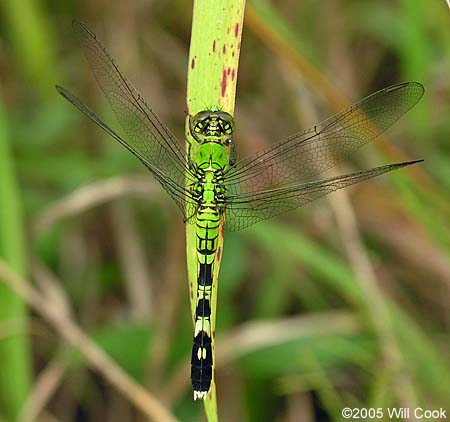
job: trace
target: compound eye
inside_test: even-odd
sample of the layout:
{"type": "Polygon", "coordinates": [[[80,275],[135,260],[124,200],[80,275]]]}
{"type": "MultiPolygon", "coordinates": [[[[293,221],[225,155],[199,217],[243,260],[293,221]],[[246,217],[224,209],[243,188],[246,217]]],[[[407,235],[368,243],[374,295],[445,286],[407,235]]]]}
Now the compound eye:
{"type": "Polygon", "coordinates": [[[203,128],[203,124],[204,123],[200,122],[196,124],[194,128],[194,131],[197,133],[201,133],[201,131],[203,128]]]}
{"type": "Polygon", "coordinates": [[[225,128],[226,134],[231,135],[233,133],[234,125],[229,122],[227,122],[225,126],[225,128]]]}

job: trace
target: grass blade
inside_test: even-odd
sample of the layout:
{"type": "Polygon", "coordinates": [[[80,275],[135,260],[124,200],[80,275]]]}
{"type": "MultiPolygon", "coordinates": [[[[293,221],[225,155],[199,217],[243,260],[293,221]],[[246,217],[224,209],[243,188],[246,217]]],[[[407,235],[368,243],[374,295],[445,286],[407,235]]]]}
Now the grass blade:
{"type": "MultiPolygon", "coordinates": [[[[212,107],[217,107],[233,115],[234,108],[238,66],[245,2],[244,0],[228,0],[221,2],[212,2],[205,0],[195,0],[194,5],[191,41],[189,59],[187,95],[188,114],[192,115],[212,107]]],[[[196,247],[196,226],[188,223],[186,230],[187,260],[192,317],[195,318],[197,282],[196,277],[197,266],[196,247]]],[[[219,238],[215,269],[213,276],[214,286],[211,301],[212,348],[214,356],[215,344],[214,340],[217,297],[217,285],[223,241],[223,234],[219,238]]],[[[205,401],[205,410],[209,421],[218,421],[214,375],[210,392],[205,401]]],[[[186,131],[189,137],[189,124],[187,118],[186,131]]],[[[191,140],[195,146],[195,141],[191,140]]]]}
{"type": "MultiPolygon", "coordinates": [[[[27,313],[23,302],[12,290],[0,282],[0,324],[4,327],[12,327],[12,330],[4,335],[0,334],[0,360],[1,364],[0,379],[0,408],[6,420],[15,420],[25,400],[30,388],[31,376],[31,364],[29,342],[27,335],[27,313]]],[[[24,245],[21,203],[13,163],[13,158],[10,151],[6,118],[2,104],[0,102],[0,257],[10,264],[17,272],[24,274],[25,270],[24,245]]]]}

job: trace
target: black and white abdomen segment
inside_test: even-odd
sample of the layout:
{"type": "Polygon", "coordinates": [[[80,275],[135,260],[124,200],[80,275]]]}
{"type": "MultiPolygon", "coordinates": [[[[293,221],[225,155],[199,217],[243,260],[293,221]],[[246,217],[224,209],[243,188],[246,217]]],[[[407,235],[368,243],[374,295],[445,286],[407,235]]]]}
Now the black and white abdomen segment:
{"type": "Polygon", "coordinates": [[[210,304],[211,286],[204,285],[198,287],[198,297],[202,297],[197,301],[195,327],[191,361],[191,379],[194,392],[194,400],[201,399],[205,399],[210,388],[212,377],[212,364],[213,366],[212,351],[211,326],[210,324],[211,310],[210,304]]]}
{"type": "Polygon", "coordinates": [[[205,399],[211,385],[213,369],[211,314],[211,301],[213,285],[214,264],[216,256],[221,216],[217,206],[213,203],[202,204],[199,208],[197,216],[197,256],[198,260],[197,279],[197,293],[194,334],[191,361],[191,379],[194,392],[194,399],[205,399]]]}

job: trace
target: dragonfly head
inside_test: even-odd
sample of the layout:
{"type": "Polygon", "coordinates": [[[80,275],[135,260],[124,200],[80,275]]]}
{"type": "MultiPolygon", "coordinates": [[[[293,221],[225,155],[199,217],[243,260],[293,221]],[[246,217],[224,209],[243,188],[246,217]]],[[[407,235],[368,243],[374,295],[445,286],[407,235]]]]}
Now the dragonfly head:
{"type": "Polygon", "coordinates": [[[216,142],[226,146],[231,144],[234,127],[234,122],[233,118],[230,114],[223,111],[213,110],[208,110],[197,113],[194,117],[190,117],[190,122],[189,120],[191,134],[197,142],[201,143],[208,142],[216,142]]]}

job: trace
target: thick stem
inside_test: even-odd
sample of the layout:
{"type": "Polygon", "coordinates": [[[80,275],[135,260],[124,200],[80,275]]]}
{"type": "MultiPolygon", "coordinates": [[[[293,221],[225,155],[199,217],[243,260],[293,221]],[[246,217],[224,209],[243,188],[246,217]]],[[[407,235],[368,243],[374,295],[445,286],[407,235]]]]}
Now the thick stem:
{"type": "MultiPolygon", "coordinates": [[[[234,109],[238,66],[245,5],[245,0],[226,0],[222,1],[200,0],[195,0],[194,5],[189,61],[187,92],[187,105],[188,113],[192,116],[201,111],[213,108],[219,108],[233,115],[234,109]]],[[[196,302],[195,293],[197,289],[196,273],[197,269],[196,246],[196,232],[195,225],[187,224],[186,229],[187,261],[192,317],[194,319],[196,302]]],[[[217,255],[214,268],[212,297],[211,302],[212,348],[214,357],[215,338],[214,340],[217,297],[218,276],[223,245],[223,225],[220,232],[217,255]]],[[[211,389],[205,402],[205,409],[209,421],[217,420],[217,409],[214,376],[211,389]]],[[[190,137],[188,121],[186,127],[186,136],[188,141],[194,142],[190,137]]]]}

